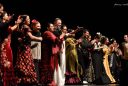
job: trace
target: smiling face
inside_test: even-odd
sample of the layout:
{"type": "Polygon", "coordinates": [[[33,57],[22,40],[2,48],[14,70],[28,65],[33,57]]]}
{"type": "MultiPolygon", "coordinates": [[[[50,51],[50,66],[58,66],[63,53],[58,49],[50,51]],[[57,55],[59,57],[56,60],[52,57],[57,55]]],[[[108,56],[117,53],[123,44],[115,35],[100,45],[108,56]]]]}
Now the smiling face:
{"type": "Polygon", "coordinates": [[[32,23],[32,29],[35,31],[39,31],[41,29],[41,25],[40,22],[37,21],[37,22],[32,23]]]}
{"type": "Polygon", "coordinates": [[[25,23],[28,25],[30,24],[30,18],[31,17],[27,16],[26,17],[25,23]]]}
{"type": "Polygon", "coordinates": [[[36,29],[39,30],[41,29],[41,24],[38,22],[35,26],[36,29]]]}
{"type": "Polygon", "coordinates": [[[106,36],[105,44],[109,44],[109,40],[106,36]]]}
{"type": "Polygon", "coordinates": [[[56,23],[57,26],[61,26],[62,22],[61,20],[57,20],[56,23]]]}
{"type": "Polygon", "coordinates": [[[54,22],[55,27],[61,27],[62,23],[62,20],[60,18],[56,18],[54,22]]]}
{"type": "Polygon", "coordinates": [[[54,25],[51,23],[49,23],[47,29],[52,32],[54,31],[54,25]]]}
{"type": "Polygon", "coordinates": [[[62,32],[65,33],[67,33],[67,26],[63,26],[62,28],[62,32]]]}

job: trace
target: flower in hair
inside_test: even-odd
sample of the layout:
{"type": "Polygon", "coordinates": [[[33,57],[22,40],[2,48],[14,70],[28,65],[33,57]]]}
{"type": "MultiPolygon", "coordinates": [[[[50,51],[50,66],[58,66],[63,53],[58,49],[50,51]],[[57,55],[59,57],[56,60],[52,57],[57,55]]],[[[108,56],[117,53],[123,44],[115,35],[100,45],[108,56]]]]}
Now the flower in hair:
{"type": "Polygon", "coordinates": [[[33,18],[32,23],[34,23],[38,22],[35,18],[34,20],[33,18]]]}

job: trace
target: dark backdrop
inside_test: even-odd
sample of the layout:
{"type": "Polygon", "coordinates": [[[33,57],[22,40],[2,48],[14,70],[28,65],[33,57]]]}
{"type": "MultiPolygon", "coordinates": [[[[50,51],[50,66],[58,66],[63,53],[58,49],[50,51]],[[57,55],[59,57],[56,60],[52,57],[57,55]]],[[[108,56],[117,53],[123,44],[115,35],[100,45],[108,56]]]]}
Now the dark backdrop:
{"type": "Polygon", "coordinates": [[[43,29],[42,27],[42,31],[44,31],[48,22],[53,22],[54,18],[59,17],[63,20],[63,23],[67,25],[69,28],[73,28],[77,26],[77,25],[82,26],[83,26],[89,29],[92,35],[94,35],[95,32],[99,31],[104,35],[108,36],[110,38],[114,37],[115,38],[120,42],[121,42],[123,38],[123,34],[128,32],[127,27],[128,29],[128,14],[127,9],[128,11],[128,5],[124,5],[128,2],[121,0],[114,0],[110,2],[104,1],[105,0],[100,1],[94,0],[95,1],[90,0],[86,1],[88,0],[57,0],[59,1],[53,0],[1,0],[1,4],[2,2],[5,7],[5,10],[11,14],[14,13],[15,15],[24,14],[29,14],[32,20],[33,18],[37,19],[41,22],[43,29]]]}

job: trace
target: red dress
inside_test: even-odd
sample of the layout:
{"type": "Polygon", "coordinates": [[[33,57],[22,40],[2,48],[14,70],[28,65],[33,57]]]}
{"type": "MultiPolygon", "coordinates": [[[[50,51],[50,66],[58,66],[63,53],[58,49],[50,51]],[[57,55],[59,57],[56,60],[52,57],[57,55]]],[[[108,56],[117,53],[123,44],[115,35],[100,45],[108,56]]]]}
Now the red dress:
{"type": "Polygon", "coordinates": [[[40,83],[47,84],[52,82],[53,81],[53,77],[55,68],[57,69],[58,65],[59,48],[57,44],[58,43],[58,39],[57,38],[53,33],[49,31],[45,31],[43,35],[42,50],[42,56],[40,66],[40,83]]]}
{"type": "Polygon", "coordinates": [[[19,41],[18,52],[18,56],[16,62],[15,71],[16,69],[16,75],[18,78],[20,82],[20,83],[25,84],[36,84],[37,82],[37,75],[35,71],[35,67],[33,61],[31,50],[30,45],[31,45],[30,43],[31,41],[28,35],[27,36],[27,32],[31,31],[29,27],[30,26],[24,25],[23,28],[19,31],[19,35],[20,34],[18,38],[20,39],[19,41]]]}
{"type": "Polygon", "coordinates": [[[3,85],[4,86],[16,86],[16,79],[14,75],[13,61],[11,60],[13,59],[12,56],[13,58],[12,52],[11,45],[10,47],[11,39],[11,30],[10,29],[6,30],[5,28],[6,33],[8,33],[8,34],[7,38],[5,35],[6,38],[2,38],[4,39],[2,43],[1,41],[0,47],[1,51],[0,49],[0,73],[3,83],[2,81],[3,85]],[[8,61],[10,63],[10,67],[5,66],[5,65],[8,61]]]}

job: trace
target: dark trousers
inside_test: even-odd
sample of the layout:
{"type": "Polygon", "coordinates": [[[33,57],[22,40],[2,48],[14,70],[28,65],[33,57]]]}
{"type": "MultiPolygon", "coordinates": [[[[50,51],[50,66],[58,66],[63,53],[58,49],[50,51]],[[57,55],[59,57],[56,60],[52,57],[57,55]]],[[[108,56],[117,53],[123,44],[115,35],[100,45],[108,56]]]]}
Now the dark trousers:
{"type": "Polygon", "coordinates": [[[126,83],[128,86],[128,60],[126,60],[122,59],[121,62],[121,69],[122,69],[120,73],[120,84],[121,86],[125,85],[126,86],[126,83]]]}
{"type": "Polygon", "coordinates": [[[39,70],[39,64],[40,60],[34,59],[35,70],[37,74],[37,79],[39,82],[40,78],[39,75],[40,77],[39,70]]]}
{"type": "Polygon", "coordinates": [[[0,76],[0,86],[3,86],[2,79],[0,76]]]}

